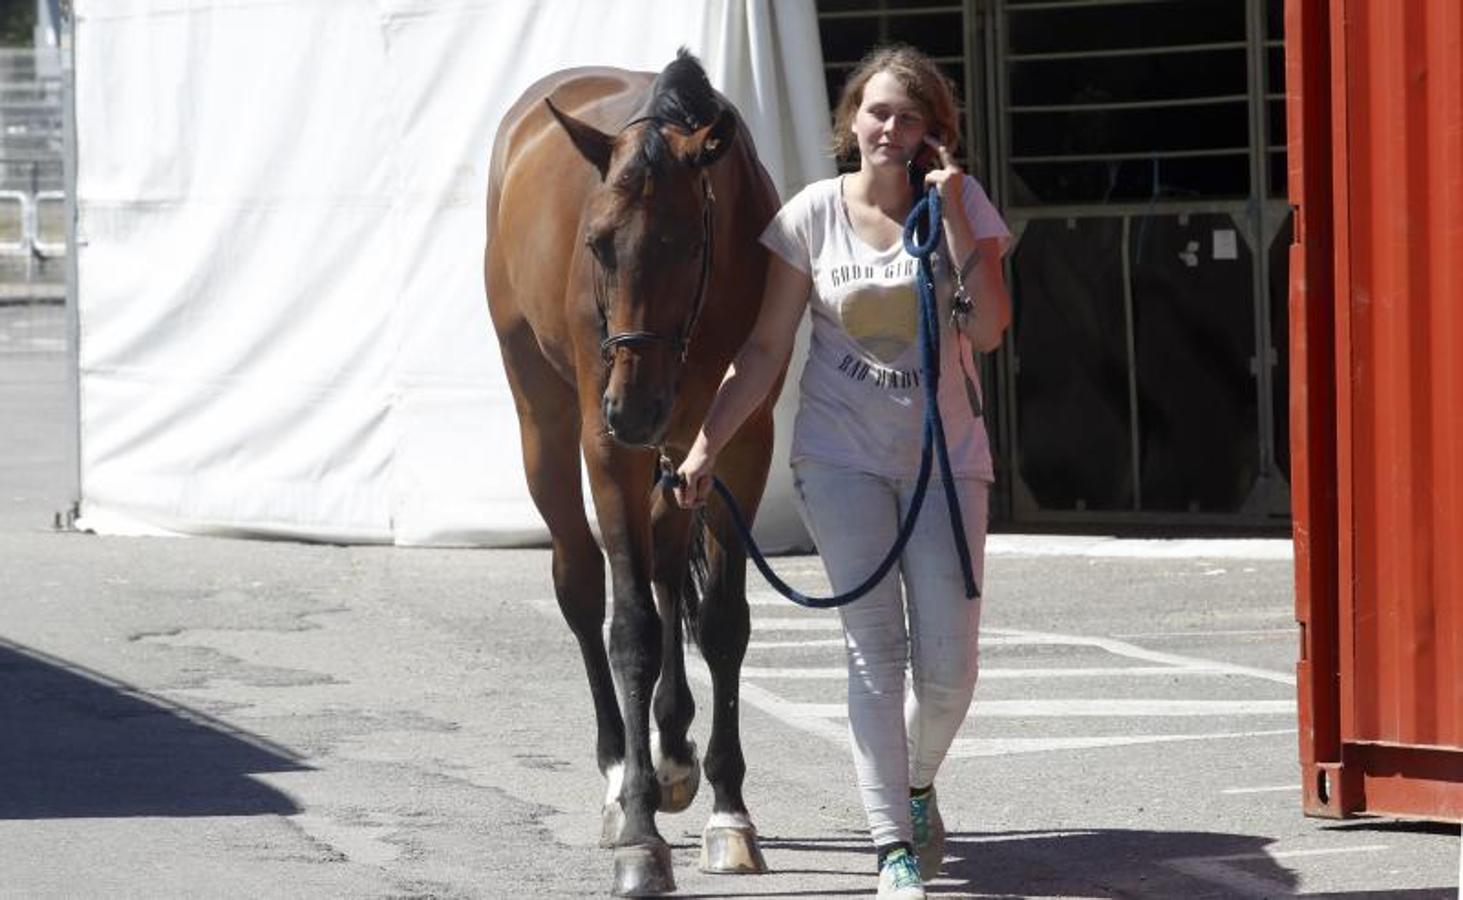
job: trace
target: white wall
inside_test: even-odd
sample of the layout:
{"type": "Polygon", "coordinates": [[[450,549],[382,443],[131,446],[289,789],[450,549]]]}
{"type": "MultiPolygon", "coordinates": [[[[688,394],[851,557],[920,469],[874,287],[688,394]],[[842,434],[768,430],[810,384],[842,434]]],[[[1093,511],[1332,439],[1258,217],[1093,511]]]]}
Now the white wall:
{"type": "MultiPolygon", "coordinates": [[[[590,63],[658,71],[683,43],[700,55],[714,83],[738,104],[783,195],[831,171],[821,60],[812,0],[540,0],[79,0],[75,3],[81,527],[100,531],[266,535],[348,542],[501,545],[540,541],[545,533],[524,486],[513,407],[486,312],[481,276],[487,155],[499,119],[523,88],[551,70],[590,63]]],[[[807,541],[792,505],[786,450],[793,388],[784,393],[772,483],[757,530],[769,546],[786,548],[807,541]]]]}

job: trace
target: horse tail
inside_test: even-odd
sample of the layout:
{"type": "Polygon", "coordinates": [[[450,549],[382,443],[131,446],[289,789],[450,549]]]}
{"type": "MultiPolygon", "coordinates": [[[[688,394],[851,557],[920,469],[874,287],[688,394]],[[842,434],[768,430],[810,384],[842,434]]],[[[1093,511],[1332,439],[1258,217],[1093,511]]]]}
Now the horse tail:
{"type": "Polygon", "coordinates": [[[681,610],[686,640],[700,647],[700,624],[701,602],[706,593],[711,576],[707,550],[709,526],[703,509],[694,515],[689,537],[686,574],[682,594],[681,610]]]}

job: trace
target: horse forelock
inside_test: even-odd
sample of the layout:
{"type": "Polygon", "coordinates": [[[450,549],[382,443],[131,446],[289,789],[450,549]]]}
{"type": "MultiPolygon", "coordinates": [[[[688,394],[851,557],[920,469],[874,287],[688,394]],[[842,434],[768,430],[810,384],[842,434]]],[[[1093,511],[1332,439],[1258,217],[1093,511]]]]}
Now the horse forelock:
{"type": "Polygon", "coordinates": [[[635,168],[630,174],[643,178],[654,179],[677,161],[659,126],[667,123],[688,132],[693,132],[712,124],[722,112],[722,103],[697,58],[683,46],[673,61],[654,79],[647,98],[632,119],[633,123],[645,120],[645,126],[639,131],[632,164],[635,168]]]}
{"type": "Polygon", "coordinates": [[[686,48],[681,47],[677,56],[654,80],[644,114],[652,118],[670,122],[693,131],[711,124],[721,111],[721,104],[700,63],[686,48]]]}
{"type": "Polygon", "coordinates": [[[655,121],[646,122],[640,134],[632,162],[632,173],[639,179],[651,182],[664,171],[674,161],[670,146],[655,121]]]}

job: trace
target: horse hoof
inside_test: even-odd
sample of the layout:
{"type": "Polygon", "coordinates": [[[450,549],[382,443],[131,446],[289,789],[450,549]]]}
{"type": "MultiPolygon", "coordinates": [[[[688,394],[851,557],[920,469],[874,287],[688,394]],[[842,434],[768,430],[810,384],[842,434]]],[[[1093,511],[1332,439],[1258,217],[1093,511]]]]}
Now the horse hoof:
{"type": "Polygon", "coordinates": [[[614,895],[628,897],[651,896],[670,893],[676,890],[669,846],[662,841],[656,843],[617,847],[614,854],[614,895]]]}
{"type": "Polygon", "coordinates": [[[700,868],[703,872],[727,874],[765,874],[768,869],[758,842],[755,829],[751,827],[708,827],[703,834],[700,868]]]}
{"type": "Polygon", "coordinates": [[[677,813],[685,810],[692,804],[698,792],[700,779],[699,766],[693,764],[685,774],[677,780],[660,784],[659,811],[669,813],[677,813]]]}
{"type": "Polygon", "coordinates": [[[688,808],[696,797],[700,782],[700,768],[695,741],[687,741],[690,752],[690,763],[686,764],[661,757],[659,750],[659,739],[653,743],[654,751],[653,755],[660,792],[658,811],[669,813],[678,813],[688,808]]]}
{"type": "Polygon", "coordinates": [[[605,803],[602,812],[602,829],[599,844],[601,848],[612,848],[617,843],[624,819],[623,810],[618,800],[605,803]]]}

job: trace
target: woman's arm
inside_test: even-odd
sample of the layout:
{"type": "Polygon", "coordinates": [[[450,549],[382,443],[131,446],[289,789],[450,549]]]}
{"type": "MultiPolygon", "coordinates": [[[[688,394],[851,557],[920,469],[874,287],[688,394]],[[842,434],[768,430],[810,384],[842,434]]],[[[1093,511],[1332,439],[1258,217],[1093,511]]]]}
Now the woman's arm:
{"type": "Polygon", "coordinates": [[[964,283],[974,305],[974,310],[968,321],[966,333],[977,351],[988,352],[998,347],[1011,319],[1011,305],[1005,283],[999,238],[976,238],[964,206],[964,191],[971,189],[966,177],[951,157],[946,147],[929,137],[926,142],[937,152],[941,165],[927,174],[925,182],[939,189],[943,206],[942,225],[952,259],[951,268],[963,268],[969,259],[976,261],[964,283]]]}
{"type": "Polygon", "coordinates": [[[717,455],[747,418],[766,397],[788,361],[812,285],[810,276],[796,268],[774,253],[771,257],[760,311],[752,332],[730,366],[711,404],[704,422],[686,458],[678,470],[684,481],[675,491],[677,501],[684,508],[702,505],[709,495],[717,455]]]}
{"type": "Polygon", "coordinates": [[[999,238],[983,238],[975,242],[976,262],[965,283],[974,307],[966,327],[966,333],[975,349],[980,352],[991,352],[999,346],[1012,317],[1011,303],[1005,282],[999,238]]]}

